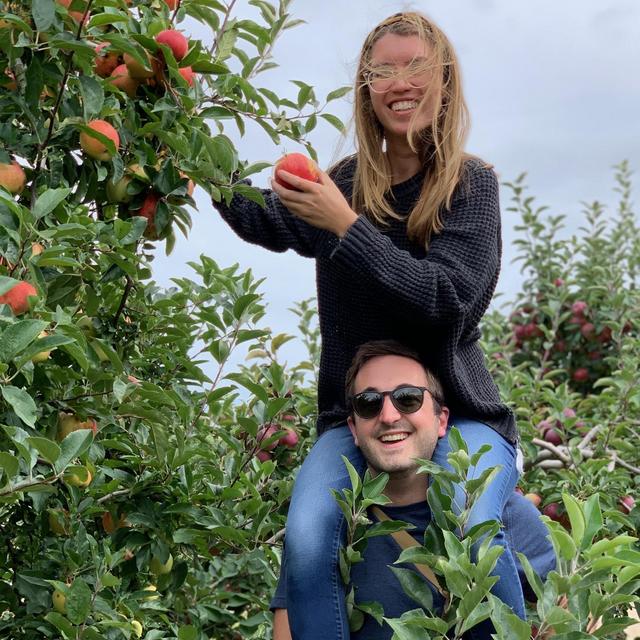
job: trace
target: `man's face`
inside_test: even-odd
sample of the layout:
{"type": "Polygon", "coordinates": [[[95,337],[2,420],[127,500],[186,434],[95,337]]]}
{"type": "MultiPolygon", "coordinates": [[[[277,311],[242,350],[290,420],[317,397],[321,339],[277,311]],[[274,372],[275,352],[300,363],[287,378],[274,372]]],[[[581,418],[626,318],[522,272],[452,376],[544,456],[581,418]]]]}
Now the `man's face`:
{"type": "MultiPolygon", "coordinates": [[[[393,405],[390,397],[386,394],[380,414],[365,420],[355,413],[347,420],[356,444],[361,450],[371,470],[376,473],[383,472],[391,473],[415,472],[417,468],[416,458],[431,459],[438,438],[445,435],[448,421],[448,410],[445,406],[438,417],[434,412],[434,405],[430,392],[425,392],[422,407],[413,413],[403,414],[393,405]]],[[[389,355],[372,358],[359,371],[355,380],[354,395],[363,391],[391,391],[401,386],[409,385],[428,387],[425,371],[417,361],[401,356],[389,355]]]]}

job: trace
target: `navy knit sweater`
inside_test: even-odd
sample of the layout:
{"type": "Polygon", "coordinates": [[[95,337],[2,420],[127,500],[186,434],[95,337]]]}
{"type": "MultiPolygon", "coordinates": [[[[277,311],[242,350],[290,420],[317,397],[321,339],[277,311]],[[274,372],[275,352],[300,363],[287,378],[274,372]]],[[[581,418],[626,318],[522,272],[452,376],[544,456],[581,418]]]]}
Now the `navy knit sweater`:
{"type": "MultiPolygon", "coordinates": [[[[388,226],[380,227],[362,214],[341,240],[330,232],[313,227],[291,214],[271,190],[262,190],[267,204],[266,209],[236,194],[230,205],[214,203],[225,220],[241,238],[278,253],[291,249],[303,256],[315,259],[318,306],[322,342],[318,394],[318,434],[346,421],[345,375],[358,346],[370,340],[395,339],[417,350],[427,366],[438,375],[444,387],[446,402],[454,415],[474,418],[489,425],[513,443],[516,439],[515,421],[512,413],[501,401],[478,344],[480,334],[478,325],[492,298],[499,274],[501,253],[500,217],[497,180],[493,171],[478,159],[468,159],[450,211],[443,214],[444,229],[432,238],[428,251],[407,237],[406,218],[419,196],[423,175],[418,175],[392,187],[388,198],[393,208],[403,219],[391,219],[388,226]]],[[[347,199],[351,200],[355,158],[348,158],[334,169],[332,177],[347,199]]]]}

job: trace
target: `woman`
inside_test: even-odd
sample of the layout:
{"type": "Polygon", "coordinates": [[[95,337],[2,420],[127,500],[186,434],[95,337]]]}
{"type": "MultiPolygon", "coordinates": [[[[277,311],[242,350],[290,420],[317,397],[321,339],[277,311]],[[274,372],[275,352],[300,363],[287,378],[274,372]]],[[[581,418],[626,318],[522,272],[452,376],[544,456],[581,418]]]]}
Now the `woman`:
{"type": "MultiPolygon", "coordinates": [[[[355,111],[357,151],[313,184],[281,170],[278,176],[298,190],[287,189],[272,181],[272,191],[265,191],[266,210],[236,195],[230,205],[217,204],[223,217],[242,238],[277,252],[290,249],[316,260],[317,288],[322,346],[318,394],[318,440],[302,466],[295,485],[287,525],[288,588],[287,605],[293,638],[330,640],[349,638],[343,589],[336,561],[345,523],[329,489],[350,486],[340,455],[346,455],[360,470],[365,468],[345,423],[348,413],[344,395],[345,374],[358,345],[373,339],[396,339],[417,350],[442,380],[453,420],[473,453],[486,443],[493,447],[476,472],[499,463],[503,468],[474,510],[469,525],[489,519],[500,519],[503,504],[516,484],[515,454],[516,430],[513,415],[501,402],[478,345],[478,324],[490,302],[498,279],[501,250],[498,186],[494,172],[485,164],[463,152],[468,125],[457,60],[447,37],[423,15],[411,12],[392,15],[369,34],[362,48],[356,80],[355,111]]],[[[498,561],[494,593],[524,618],[524,605],[514,560],[506,550],[498,561]]],[[[446,464],[447,440],[442,438],[433,460],[446,464]]],[[[501,533],[493,543],[505,546],[501,533]]]]}

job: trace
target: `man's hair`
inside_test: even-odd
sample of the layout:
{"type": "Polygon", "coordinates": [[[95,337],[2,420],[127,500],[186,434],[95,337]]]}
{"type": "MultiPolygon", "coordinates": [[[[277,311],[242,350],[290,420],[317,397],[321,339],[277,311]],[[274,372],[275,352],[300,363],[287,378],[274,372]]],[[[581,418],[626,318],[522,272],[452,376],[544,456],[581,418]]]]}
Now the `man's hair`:
{"type": "Polygon", "coordinates": [[[364,343],[358,349],[347,372],[345,383],[347,406],[351,412],[351,399],[354,394],[356,376],[366,363],[376,357],[393,355],[408,358],[415,361],[421,365],[426,375],[427,385],[432,397],[435,415],[440,415],[444,402],[444,394],[442,386],[438,379],[424,364],[416,351],[395,340],[378,340],[364,343]]]}

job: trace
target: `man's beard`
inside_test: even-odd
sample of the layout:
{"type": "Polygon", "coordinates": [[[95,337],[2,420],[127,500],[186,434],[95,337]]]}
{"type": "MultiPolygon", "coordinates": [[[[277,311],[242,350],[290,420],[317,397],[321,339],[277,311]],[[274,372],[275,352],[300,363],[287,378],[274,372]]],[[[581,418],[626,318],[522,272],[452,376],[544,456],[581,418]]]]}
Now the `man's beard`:
{"type": "MultiPolygon", "coordinates": [[[[434,438],[426,437],[419,442],[413,453],[413,457],[408,457],[407,454],[399,451],[394,455],[393,451],[388,454],[380,450],[380,443],[373,442],[369,439],[365,443],[360,442],[359,447],[370,468],[378,473],[383,472],[390,474],[394,474],[403,475],[411,473],[416,473],[419,467],[418,458],[429,460],[431,459],[437,443],[437,435],[434,438]]],[[[414,430],[409,437],[416,439],[417,435],[414,430]]],[[[386,430],[377,435],[379,437],[384,434],[386,430]]]]}

